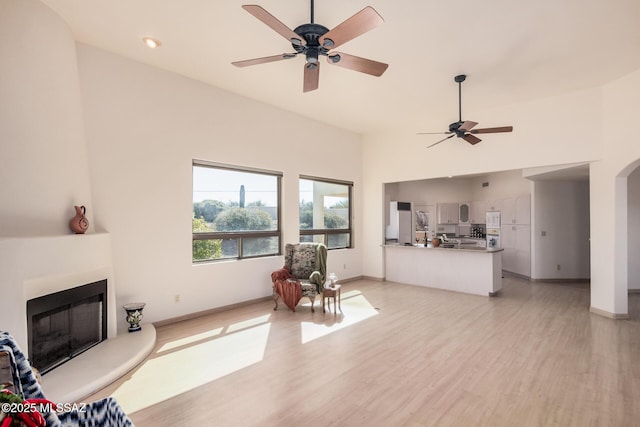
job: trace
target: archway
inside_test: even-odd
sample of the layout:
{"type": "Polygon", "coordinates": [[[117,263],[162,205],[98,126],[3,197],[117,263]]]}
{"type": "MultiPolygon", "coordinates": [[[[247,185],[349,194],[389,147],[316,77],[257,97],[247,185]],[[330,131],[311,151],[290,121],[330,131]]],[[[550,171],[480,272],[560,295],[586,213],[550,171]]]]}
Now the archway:
{"type": "Polygon", "coordinates": [[[616,282],[625,284],[625,292],[640,292],[640,262],[633,262],[640,259],[640,159],[636,159],[620,171],[616,177],[615,214],[615,252],[615,268],[616,282]]]}

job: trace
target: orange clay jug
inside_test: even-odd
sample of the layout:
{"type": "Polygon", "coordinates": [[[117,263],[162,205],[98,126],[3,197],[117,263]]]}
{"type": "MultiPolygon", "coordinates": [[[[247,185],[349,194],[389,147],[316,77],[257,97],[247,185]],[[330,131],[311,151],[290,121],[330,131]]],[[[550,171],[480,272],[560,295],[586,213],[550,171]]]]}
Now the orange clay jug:
{"type": "Polygon", "coordinates": [[[84,234],[87,230],[89,226],[89,222],[85,216],[86,212],[85,206],[74,206],[76,213],[76,215],[70,220],[69,224],[71,231],[77,234],[84,234]]]}

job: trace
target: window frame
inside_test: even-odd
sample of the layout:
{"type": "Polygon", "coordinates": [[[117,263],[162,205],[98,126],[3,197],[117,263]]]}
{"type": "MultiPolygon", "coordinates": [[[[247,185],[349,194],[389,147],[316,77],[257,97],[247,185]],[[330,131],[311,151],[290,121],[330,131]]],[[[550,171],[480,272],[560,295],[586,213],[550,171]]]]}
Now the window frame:
{"type": "MultiPolygon", "coordinates": [[[[324,236],[324,243],[327,247],[328,250],[349,249],[354,249],[353,214],[353,190],[354,184],[352,181],[348,181],[305,175],[299,175],[299,180],[308,180],[331,184],[345,185],[348,190],[348,199],[349,203],[348,210],[348,228],[333,229],[329,228],[319,229],[299,229],[299,240],[301,241],[302,236],[315,236],[320,235],[324,236]],[[345,247],[337,247],[333,248],[329,247],[328,241],[330,235],[336,235],[339,234],[348,234],[349,238],[349,245],[345,247]]],[[[300,196],[298,193],[298,206],[300,206],[300,196]]]]}
{"type": "MultiPolygon", "coordinates": [[[[238,251],[237,256],[202,260],[194,260],[192,255],[192,264],[198,264],[233,260],[237,260],[277,256],[282,255],[282,250],[283,246],[282,239],[282,182],[283,174],[282,172],[236,165],[192,159],[192,196],[193,194],[193,173],[194,167],[208,167],[214,169],[228,170],[236,172],[255,174],[260,174],[276,178],[277,225],[275,230],[256,230],[252,231],[196,232],[192,231],[192,243],[201,240],[223,240],[236,239],[238,242],[238,251]],[[273,253],[244,256],[243,239],[259,238],[260,237],[278,237],[278,246],[277,253],[273,253]]],[[[193,200],[192,202],[192,215],[193,213],[193,200]]]]}

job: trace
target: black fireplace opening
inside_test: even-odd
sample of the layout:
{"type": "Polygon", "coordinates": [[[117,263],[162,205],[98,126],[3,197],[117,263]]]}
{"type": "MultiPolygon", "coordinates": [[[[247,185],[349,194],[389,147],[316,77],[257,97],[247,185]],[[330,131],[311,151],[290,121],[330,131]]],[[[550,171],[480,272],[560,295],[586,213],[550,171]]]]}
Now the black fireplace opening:
{"type": "Polygon", "coordinates": [[[40,297],[27,301],[27,312],[29,351],[29,358],[31,365],[39,369],[42,374],[48,372],[106,339],[107,335],[107,279],[102,280],[40,297]]]}

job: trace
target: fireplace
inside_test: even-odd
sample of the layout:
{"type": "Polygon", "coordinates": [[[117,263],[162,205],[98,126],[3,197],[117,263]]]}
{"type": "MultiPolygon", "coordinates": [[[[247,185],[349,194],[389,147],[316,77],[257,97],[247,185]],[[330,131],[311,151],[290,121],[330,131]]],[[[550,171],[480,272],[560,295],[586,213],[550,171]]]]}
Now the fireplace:
{"type": "Polygon", "coordinates": [[[107,279],[27,300],[27,328],[29,357],[31,364],[39,369],[42,373],[46,373],[99,343],[107,338],[107,279]]]}

